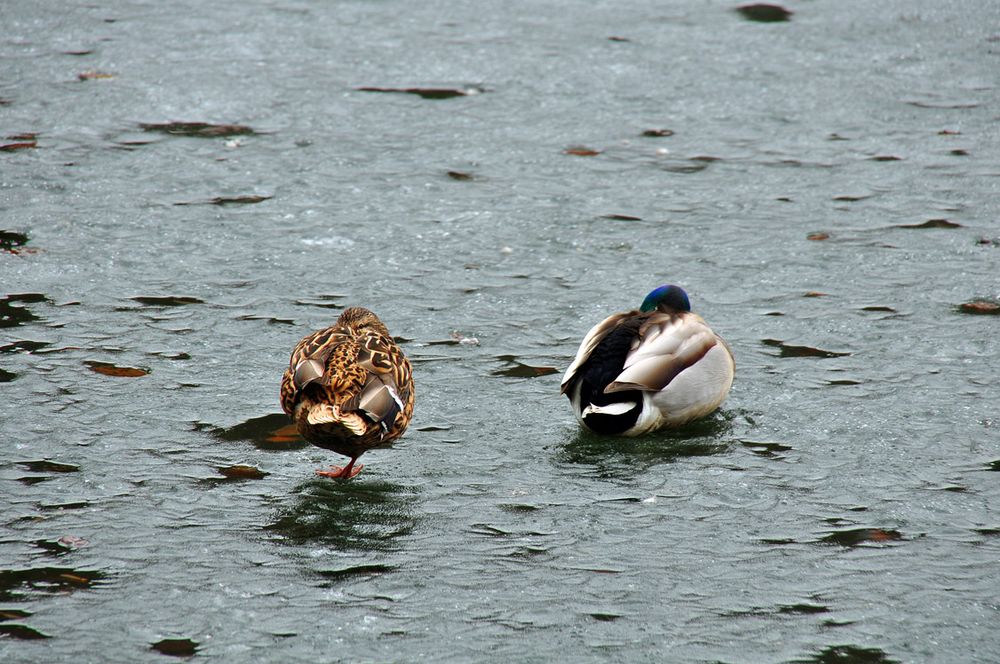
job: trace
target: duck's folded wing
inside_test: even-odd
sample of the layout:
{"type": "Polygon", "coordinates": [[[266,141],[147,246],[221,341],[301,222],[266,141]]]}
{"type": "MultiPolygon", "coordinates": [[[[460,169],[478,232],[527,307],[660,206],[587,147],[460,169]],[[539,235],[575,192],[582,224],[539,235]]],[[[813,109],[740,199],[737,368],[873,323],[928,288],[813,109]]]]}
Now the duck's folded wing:
{"type": "Polygon", "coordinates": [[[711,350],[720,340],[708,326],[692,313],[683,316],[667,315],[650,320],[640,332],[640,338],[625,363],[625,367],[618,377],[605,388],[605,394],[634,389],[656,391],[662,390],[681,372],[693,366],[711,350]]]}
{"type": "Polygon", "coordinates": [[[596,325],[587,333],[580,345],[573,361],[566,371],[562,380],[560,392],[565,393],[580,367],[587,361],[594,350],[607,335],[616,328],[621,321],[635,313],[636,312],[627,312],[612,315],[596,325]]]}

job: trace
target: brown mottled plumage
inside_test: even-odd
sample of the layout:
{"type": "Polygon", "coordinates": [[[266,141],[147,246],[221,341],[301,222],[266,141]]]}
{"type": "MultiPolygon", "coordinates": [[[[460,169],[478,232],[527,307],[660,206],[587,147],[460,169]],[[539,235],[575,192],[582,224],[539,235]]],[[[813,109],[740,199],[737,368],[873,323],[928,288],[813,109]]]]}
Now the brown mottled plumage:
{"type": "Polygon", "coordinates": [[[345,467],[333,467],[333,471],[316,471],[321,476],[351,478],[364,467],[354,463],[368,449],[387,445],[402,435],[412,418],[414,398],[411,364],[377,316],[366,308],[352,307],[345,310],[333,326],[308,335],[299,342],[292,353],[289,366],[282,378],[280,397],[283,410],[293,419],[300,434],[311,443],[349,457],[352,461],[345,467]]]}

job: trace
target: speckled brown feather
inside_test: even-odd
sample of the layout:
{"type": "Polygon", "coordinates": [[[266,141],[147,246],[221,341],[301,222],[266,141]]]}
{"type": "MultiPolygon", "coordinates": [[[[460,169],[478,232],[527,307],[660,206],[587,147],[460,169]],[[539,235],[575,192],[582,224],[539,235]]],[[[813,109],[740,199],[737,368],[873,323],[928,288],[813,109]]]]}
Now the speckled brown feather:
{"type": "Polygon", "coordinates": [[[402,435],[412,418],[414,397],[411,365],[384,325],[373,312],[360,307],[345,309],[335,325],[308,335],[300,341],[292,353],[289,365],[282,378],[280,397],[283,410],[294,420],[300,434],[313,444],[355,459],[368,449],[385,445],[402,435]]]}

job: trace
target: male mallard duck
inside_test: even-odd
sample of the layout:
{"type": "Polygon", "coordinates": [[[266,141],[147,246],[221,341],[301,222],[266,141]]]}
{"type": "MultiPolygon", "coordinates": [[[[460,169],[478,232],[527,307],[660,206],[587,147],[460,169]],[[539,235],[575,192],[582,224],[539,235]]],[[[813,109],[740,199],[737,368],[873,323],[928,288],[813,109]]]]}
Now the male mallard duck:
{"type": "Polygon", "coordinates": [[[735,365],[732,353],[725,341],[711,330],[701,317],[691,312],[688,296],[682,288],[672,285],[663,285],[649,293],[638,310],[614,314],[592,328],[582,342],[561,383],[561,392],[568,395],[575,413],[585,427],[597,433],[633,436],[663,428],[680,425],[713,412],[728,394],[734,377],[735,365]]]}
{"type": "Polygon", "coordinates": [[[384,325],[374,313],[362,307],[352,307],[345,310],[334,325],[306,336],[297,345],[292,353],[289,366],[282,378],[280,397],[283,410],[293,419],[300,434],[311,443],[349,457],[351,461],[345,467],[335,466],[329,471],[317,471],[318,475],[334,478],[352,478],[364,467],[354,463],[367,449],[385,445],[402,435],[412,418],[414,397],[411,365],[384,325]]]}

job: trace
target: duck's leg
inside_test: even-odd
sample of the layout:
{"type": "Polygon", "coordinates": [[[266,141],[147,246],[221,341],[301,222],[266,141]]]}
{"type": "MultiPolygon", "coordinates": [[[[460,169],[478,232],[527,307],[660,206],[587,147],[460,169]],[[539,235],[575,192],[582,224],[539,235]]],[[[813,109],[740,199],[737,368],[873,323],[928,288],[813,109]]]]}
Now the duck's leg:
{"type": "Polygon", "coordinates": [[[337,479],[349,479],[355,477],[365,467],[361,464],[356,465],[357,457],[352,457],[349,463],[345,467],[337,466],[331,466],[331,470],[327,471],[317,470],[316,475],[326,477],[337,479]]]}

